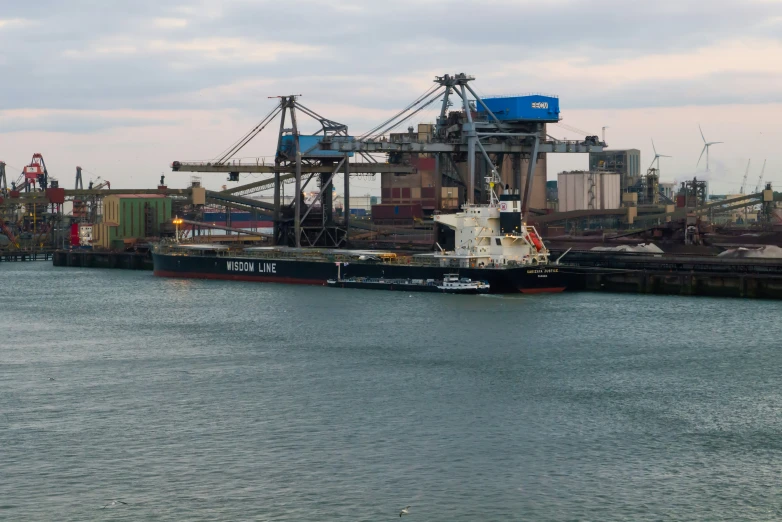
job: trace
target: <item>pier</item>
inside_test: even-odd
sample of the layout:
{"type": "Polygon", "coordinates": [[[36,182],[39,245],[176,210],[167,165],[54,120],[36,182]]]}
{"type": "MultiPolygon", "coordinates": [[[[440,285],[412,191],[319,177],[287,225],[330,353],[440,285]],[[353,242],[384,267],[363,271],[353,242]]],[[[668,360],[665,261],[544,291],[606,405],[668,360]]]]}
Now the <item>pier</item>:
{"type": "Polygon", "coordinates": [[[58,250],[52,255],[53,265],[57,267],[109,268],[116,269],[143,270],[152,270],[152,263],[151,254],[144,252],[119,252],[103,251],[81,250],[58,250]]]}
{"type": "Polygon", "coordinates": [[[53,258],[54,251],[35,251],[31,252],[21,251],[16,251],[12,252],[4,252],[0,253],[0,262],[12,262],[35,261],[47,261],[53,258]]]}
{"type": "Polygon", "coordinates": [[[710,256],[659,255],[597,252],[576,252],[566,255],[566,264],[573,267],[574,273],[572,289],[579,290],[698,296],[763,298],[782,299],[782,259],[768,258],[729,258],[710,256]]]}

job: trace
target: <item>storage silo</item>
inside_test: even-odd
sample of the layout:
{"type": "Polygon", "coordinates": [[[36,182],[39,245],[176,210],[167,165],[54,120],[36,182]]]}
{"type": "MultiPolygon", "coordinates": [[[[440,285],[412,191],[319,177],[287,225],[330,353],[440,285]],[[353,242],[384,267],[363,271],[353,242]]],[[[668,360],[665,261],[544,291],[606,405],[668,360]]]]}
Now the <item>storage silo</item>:
{"type": "Polygon", "coordinates": [[[559,200],[558,211],[563,212],[594,209],[598,210],[619,208],[621,197],[621,177],[620,173],[606,172],[572,171],[558,173],[558,196],[559,200]]]}

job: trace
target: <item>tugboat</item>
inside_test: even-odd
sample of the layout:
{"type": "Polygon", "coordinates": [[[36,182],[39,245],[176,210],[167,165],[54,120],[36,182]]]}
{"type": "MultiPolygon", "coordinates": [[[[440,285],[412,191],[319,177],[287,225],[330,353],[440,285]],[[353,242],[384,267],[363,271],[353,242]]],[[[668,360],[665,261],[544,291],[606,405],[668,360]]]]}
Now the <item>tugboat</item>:
{"type": "Polygon", "coordinates": [[[410,279],[366,278],[331,279],[326,282],[328,287],[345,288],[421,292],[436,292],[454,294],[485,294],[490,292],[490,285],[483,281],[473,281],[469,278],[459,278],[458,274],[446,274],[442,280],[428,279],[410,279]]]}

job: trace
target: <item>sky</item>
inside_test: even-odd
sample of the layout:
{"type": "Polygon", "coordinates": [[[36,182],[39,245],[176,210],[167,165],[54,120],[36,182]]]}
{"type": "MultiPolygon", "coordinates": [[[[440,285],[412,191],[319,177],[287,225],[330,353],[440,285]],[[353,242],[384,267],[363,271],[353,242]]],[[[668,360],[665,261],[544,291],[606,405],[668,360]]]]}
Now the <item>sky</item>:
{"type": "MultiPolygon", "coordinates": [[[[43,153],[50,174],[71,188],[77,164],[85,169],[85,180],[107,179],[117,188],[154,187],[163,173],[170,187],[187,187],[191,174],[170,172],[171,161],[212,160],[271,111],[277,95],[302,94],[301,103],[327,117],[348,125],[354,136],[377,125],[428,89],[435,75],[463,72],[476,76],[474,87],[480,96],[545,92],[560,96],[562,125],[551,125],[548,133],[558,138],[580,139],[579,131],[600,136],[603,127],[610,148],[640,148],[644,168],[653,161],[652,139],[659,153],[674,157],[660,159],[662,181],[680,181],[696,176],[710,180],[711,193],[738,193],[749,160],[748,188],[753,189],[766,159],[765,179],[782,185],[782,0],[658,0],[652,3],[623,0],[409,0],[379,1],[149,0],[95,2],[91,0],[0,0],[0,156],[13,180],[35,152],[43,153]],[[712,147],[709,173],[696,166],[703,145],[699,124],[707,140],[726,142],[712,147]]],[[[239,154],[245,158],[273,157],[275,132],[264,132],[239,154]]],[[[549,156],[549,180],[562,170],[587,168],[587,155],[549,156]]],[[[352,194],[379,194],[379,180],[355,179],[352,194]]],[[[204,174],[201,181],[211,189],[228,183],[223,174],[204,174]]],[[[433,108],[411,122],[433,122],[433,108]]]]}

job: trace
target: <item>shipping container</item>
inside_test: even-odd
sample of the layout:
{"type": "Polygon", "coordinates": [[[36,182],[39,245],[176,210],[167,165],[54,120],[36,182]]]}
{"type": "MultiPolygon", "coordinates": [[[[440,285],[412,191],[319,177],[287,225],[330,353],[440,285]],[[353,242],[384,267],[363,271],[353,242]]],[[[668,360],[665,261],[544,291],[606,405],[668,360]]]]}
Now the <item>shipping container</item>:
{"type": "Polygon", "coordinates": [[[372,205],[372,219],[375,220],[380,219],[384,220],[389,219],[410,219],[423,217],[422,207],[420,203],[415,203],[411,204],[404,204],[396,205],[390,204],[372,205]]]}
{"type": "Polygon", "coordinates": [[[419,170],[424,170],[433,171],[436,166],[436,162],[435,158],[423,157],[418,157],[412,161],[413,165],[419,170]]]}
{"type": "MultiPolygon", "coordinates": [[[[484,103],[500,121],[525,121],[558,122],[560,118],[559,98],[553,96],[537,95],[484,98],[484,103]]],[[[490,118],[482,105],[478,103],[478,110],[483,116],[490,118]]]]}
{"type": "Polygon", "coordinates": [[[456,198],[458,199],[461,195],[461,189],[458,187],[441,187],[441,198],[444,199],[456,198]]]}
{"type": "MultiPolygon", "coordinates": [[[[337,151],[327,150],[322,150],[320,144],[322,140],[322,136],[299,135],[299,147],[303,158],[310,158],[335,157],[342,158],[345,153],[337,151]]],[[[294,136],[289,134],[282,137],[280,146],[283,152],[291,158],[295,158],[295,141],[294,136]]],[[[354,157],[351,151],[347,156],[354,157]]],[[[353,140],[353,137],[348,137],[349,140],[353,140]]]]}

